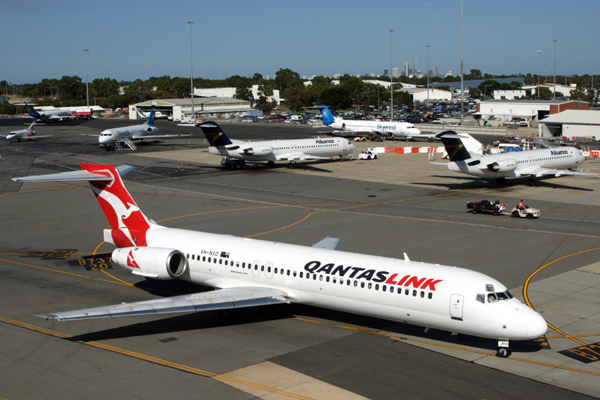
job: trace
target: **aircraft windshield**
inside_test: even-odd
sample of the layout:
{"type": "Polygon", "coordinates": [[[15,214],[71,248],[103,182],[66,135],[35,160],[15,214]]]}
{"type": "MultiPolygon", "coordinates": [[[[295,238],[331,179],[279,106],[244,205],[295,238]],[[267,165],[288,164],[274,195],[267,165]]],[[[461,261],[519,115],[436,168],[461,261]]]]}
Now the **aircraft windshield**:
{"type": "MultiPolygon", "coordinates": [[[[488,293],[487,296],[487,301],[488,303],[492,303],[503,300],[509,300],[513,298],[514,296],[508,291],[504,292],[488,293]]],[[[478,301],[482,303],[485,303],[486,294],[477,294],[476,299],[478,301]]]]}

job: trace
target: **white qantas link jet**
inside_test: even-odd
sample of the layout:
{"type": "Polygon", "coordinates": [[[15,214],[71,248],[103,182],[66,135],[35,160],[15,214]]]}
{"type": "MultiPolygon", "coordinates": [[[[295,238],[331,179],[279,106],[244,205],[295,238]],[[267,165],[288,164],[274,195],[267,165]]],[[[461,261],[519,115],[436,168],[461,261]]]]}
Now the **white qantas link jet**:
{"type": "Polygon", "coordinates": [[[496,183],[504,183],[506,177],[530,177],[526,183],[530,186],[536,186],[535,178],[545,176],[592,175],[596,174],[569,170],[583,163],[585,159],[580,150],[573,147],[562,147],[487,155],[481,154],[482,144],[467,133],[458,134],[452,131],[447,131],[438,134],[444,145],[450,159],[450,163],[432,163],[440,165],[447,165],[449,170],[488,179],[496,179],[496,183]]]}
{"type": "Polygon", "coordinates": [[[97,136],[101,146],[107,148],[113,147],[126,146],[132,150],[137,148],[132,141],[134,140],[155,139],[163,139],[187,136],[191,136],[191,134],[180,134],[152,135],[159,130],[154,125],[154,120],[155,110],[152,108],[148,120],[143,124],[126,127],[118,127],[104,130],[99,135],[95,134],[82,134],[82,136],[97,136]]]}
{"type": "Polygon", "coordinates": [[[328,107],[324,105],[317,106],[321,111],[323,124],[337,130],[330,132],[335,135],[353,135],[371,133],[383,136],[400,137],[407,139],[418,138],[435,138],[434,134],[429,135],[425,134],[421,134],[421,132],[414,124],[406,122],[392,122],[378,121],[356,120],[346,120],[342,118],[335,118],[332,114],[328,107]]]}
{"type": "Polygon", "coordinates": [[[387,319],[412,324],[499,340],[498,356],[509,356],[509,340],[534,340],[546,332],[547,324],[539,314],[513,297],[501,283],[486,275],[466,269],[410,261],[405,253],[403,260],[338,251],[339,239],[329,237],[309,247],[159,226],[143,214],[124,186],[120,175],[131,171],[134,167],[88,164],[80,163],[82,170],[43,176],[13,178],[16,182],[89,181],[110,225],[104,232],[104,241],[115,245],[111,260],[139,276],[163,280],[180,279],[215,288],[208,292],[73,311],[39,315],[46,319],[68,320],[230,309],[284,303],[299,303],[387,319]]]}
{"type": "Polygon", "coordinates": [[[357,148],[345,138],[328,138],[281,140],[247,142],[234,140],[230,140],[217,123],[213,122],[204,122],[196,126],[201,128],[206,137],[209,144],[209,153],[222,156],[237,160],[237,165],[242,165],[247,162],[267,161],[268,165],[272,167],[275,161],[288,160],[288,167],[293,167],[296,160],[327,160],[334,156],[343,156],[354,152],[357,148]]]}
{"type": "Polygon", "coordinates": [[[41,135],[36,135],[36,131],[32,130],[36,123],[35,118],[32,123],[27,129],[12,131],[7,135],[6,134],[6,139],[11,142],[14,140],[19,141],[17,142],[31,140],[40,138],[44,138],[54,136],[52,135],[47,135],[39,136],[41,135]]]}

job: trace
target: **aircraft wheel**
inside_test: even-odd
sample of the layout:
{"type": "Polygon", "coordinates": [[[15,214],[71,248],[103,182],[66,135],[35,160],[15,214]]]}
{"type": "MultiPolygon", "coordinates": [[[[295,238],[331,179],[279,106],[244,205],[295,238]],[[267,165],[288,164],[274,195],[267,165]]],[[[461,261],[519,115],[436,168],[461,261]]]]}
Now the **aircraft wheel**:
{"type": "Polygon", "coordinates": [[[267,165],[269,168],[273,168],[275,165],[274,161],[270,160],[271,161],[268,161],[267,165]]]}
{"type": "Polygon", "coordinates": [[[497,178],[496,181],[498,184],[504,184],[506,180],[503,176],[502,178],[497,178]]]}
{"type": "Polygon", "coordinates": [[[536,181],[533,179],[528,179],[527,182],[527,186],[536,186],[536,181]]]}
{"type": "Polygon", "coordinates": [[[497,351],[496,356],[502,358],[506,358],[510,356],[511,354],[511,352],[509,348],[504,347],[500,347],[497,351]]]}

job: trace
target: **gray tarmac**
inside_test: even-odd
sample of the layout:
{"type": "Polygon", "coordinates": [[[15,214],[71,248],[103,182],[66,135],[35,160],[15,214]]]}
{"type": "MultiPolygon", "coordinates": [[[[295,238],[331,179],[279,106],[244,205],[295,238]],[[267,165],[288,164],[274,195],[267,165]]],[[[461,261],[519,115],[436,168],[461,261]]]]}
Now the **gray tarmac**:
{"type": "MultiPolygon", "coordinates": [[[[495,342],[442,332],[423,333],[422,329],[382,320],[297,305],[246,309],[225,320],[212,313],[69,322],[46,321],[34,315],[201,291],[207,289],[179,281],[149,282],[134,276],[117,266],[90,263],[90,255],[108,256],[113,248],[101,242],[106,221],[87,184],[15,184],[9,177],[54,173],[77,169],[79,162],[130,164],[137,168],[125,177],[127,188],[145,214],[164,225],[310,246],[328,235],[342,238],[340,250],[402,258],[405,251],[412,260],[460,266],[486,273],[518,292],[535,270],[557,260],[530,279],[536,285],[538,306],[548,310],[547,320],[563,318],[581,305],[567,302],[566,311],[551,307],[554,300],[539,295],[553,289],[549,281],[597,263],[600,250],[599,177],[578,177],[543,180],[538,187],[526,187],[521,180],[500,186],[451,173],[444,167],[427,164],[427,155],[384,154],[379,160],[298,164],[297,168],[254,166],[246,170],[226,171],[219,168],[219,157],[207,154],[205,141],[198,129],[157,121],[161,132],[194,132],[194,136],[139,146],[137,153],[100,150],[95,138],[80,136],[123,124],[123,120],[102,120],[38,126],[38,134],[56,133],[56,137],[21,143],[0,143],[0,217],[3,235],[0,244],[0,338],[0,398],[192,398],[333,398],[248,378],[232,381],[231,374],[266,362],[369,399],[386,399],[407,396],[423,398],[577,398],[600,397],[600,389],[594,385],[600,372],[594,363],[585,364],[559,354],[568,339],[550,339],[550,350],[534,342],[515,344],[512,359],[493,358],[495,342]],[[521,199],[542,211],[542,218],[535,221],[466,213],[466,201],[485,199],[504,201],[510,208],[521,199]],[[544,362],[548,371],[533,375],[533,362],[544,362]],[[56,250],[75,250],[64,260],[56,250]]],[[[234,139],[315,137],[317,129],[269,124],[223,124],[224,131],[234,139]]],[[[598,285],[587,289],[592,309],[578,316],[578,329],[563,321],[559,326],[567,335],[586,334],[585,344],[599,342],[600,329],[598,285]]],[[[586,161],[583,168],[599,172],[600,161],[586,161]]],[[[386,142],[384,146],[415,146],[405,142],[386,142]]],[[[0,130],[13,129],[0,122],[0,130]]],[[[374,143],[358,143],[361,148],[374,143]]]]}

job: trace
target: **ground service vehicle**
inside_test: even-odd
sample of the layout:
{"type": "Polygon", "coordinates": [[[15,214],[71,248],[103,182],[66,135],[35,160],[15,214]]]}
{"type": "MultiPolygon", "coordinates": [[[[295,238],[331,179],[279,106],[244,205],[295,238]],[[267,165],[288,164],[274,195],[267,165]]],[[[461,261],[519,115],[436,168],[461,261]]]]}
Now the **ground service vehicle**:
{"type": "Polygon", "coordinates": [[[494,214],[492,215],[497,215],[502,213],[506,209],[506,205],[504,203],[500,203],[497,199],[494,203],[494,201],[483,200],[481,201],[469,201],[467,204],[467,209],[472,210],[472,213],[475,214],[479,212],[490,212],[494,214]]]}
{"type": "Polygon", "coordinates": [[[526,218],[530,219],[539,218],[540,216],[540,211],[537,209],[526,206],[522,208],[516,207],[512,210],[511,217],[516,218],[526,218]]]}

